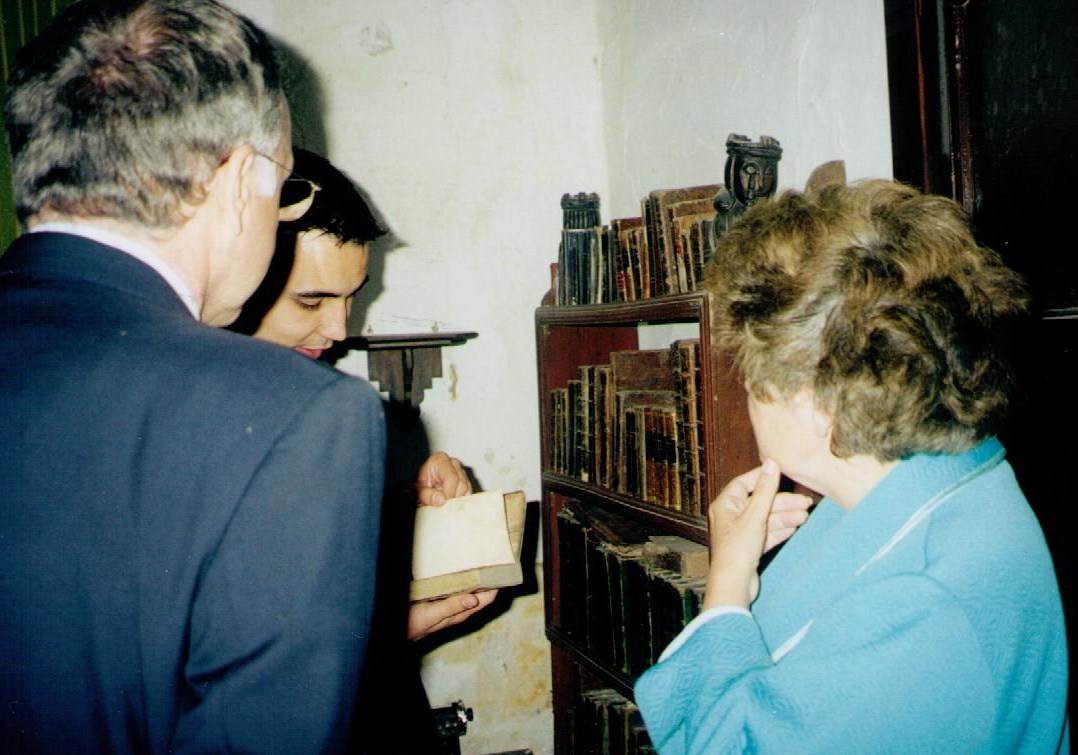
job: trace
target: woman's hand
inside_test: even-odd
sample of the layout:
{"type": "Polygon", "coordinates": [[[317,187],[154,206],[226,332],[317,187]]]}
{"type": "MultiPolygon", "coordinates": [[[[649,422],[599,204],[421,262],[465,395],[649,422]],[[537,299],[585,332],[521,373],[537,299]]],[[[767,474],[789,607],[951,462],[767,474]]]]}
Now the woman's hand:
{"type": "Polygon", "coordinates": [[[759,589],[758,567],[761,554],[787,540],[805,520],[811,501],[807,496],[778,492],[781,473],[774,460],[766,460],[763,465],[733,479],[709,507],[711,557],[707,589],[703,606],[704,610],[721,605],[732,605],[747,608],[756,599],[759,589]]]}
{"type": "Polygon", "coordinates": [[[815,503],[810,496],[794,493],[780,492],[776,494],[768,520],[768,528],[764,546],[763,553],[766,553],[789,539],[808,518],[808,509],[815,503]]]}

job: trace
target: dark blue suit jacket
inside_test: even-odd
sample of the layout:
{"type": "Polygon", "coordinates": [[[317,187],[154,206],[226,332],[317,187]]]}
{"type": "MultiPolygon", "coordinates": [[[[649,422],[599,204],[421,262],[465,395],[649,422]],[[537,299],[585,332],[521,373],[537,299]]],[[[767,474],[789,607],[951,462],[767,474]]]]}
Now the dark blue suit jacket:
{"type": "Polygon", "coordinates": [[[381,403],[371,386],[279,347],[199,324],[156,272],[122,252],[70,235],[42,232],[21,237],[0,260],[0,753],[330,753],[343,749],[369,630],[383,474],[384,432],[381,403]]]}

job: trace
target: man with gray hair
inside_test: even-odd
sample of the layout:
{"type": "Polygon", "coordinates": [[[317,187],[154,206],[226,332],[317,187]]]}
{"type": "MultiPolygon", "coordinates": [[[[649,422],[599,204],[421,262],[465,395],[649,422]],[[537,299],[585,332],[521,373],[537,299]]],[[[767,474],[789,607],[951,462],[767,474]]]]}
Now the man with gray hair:
{"type": "Polygon", "coordinates": [[[292,164],[289,116],[270,45],[250,22],[211,0],[115,0],[76,3],[21,53],[10,79],[4,116],[12,155],[17,213],[28,231],[0,259],[0,698],[0,751],[6,753],[343,752],[366,648],[373,595],[385,433],[377,394],[366,384],[278,347],[211,327],[230,324],[265,272],[273,251],[279,196],[292,164]]]}

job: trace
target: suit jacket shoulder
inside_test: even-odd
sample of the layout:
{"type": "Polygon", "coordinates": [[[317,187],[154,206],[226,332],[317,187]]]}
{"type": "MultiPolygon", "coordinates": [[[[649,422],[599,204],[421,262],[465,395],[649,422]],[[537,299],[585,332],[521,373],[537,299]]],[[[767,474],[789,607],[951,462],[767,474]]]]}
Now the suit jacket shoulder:
{"type": "Polygon", "coordinates": [[[19,240],[0,261],[0,566],[0,698],[21,702],[0,715],[0,751],[84,752],[151,752],[240,749],[271,753],[339,749],[363,659],[371,609],[384,457],[384,428],[380,401],[372,387],[279,347],[198,324],[158,273],[122,252],[64,234],[32,234],[19,240]],[[322,695],[295,694],[319,685],[322,695]]]}

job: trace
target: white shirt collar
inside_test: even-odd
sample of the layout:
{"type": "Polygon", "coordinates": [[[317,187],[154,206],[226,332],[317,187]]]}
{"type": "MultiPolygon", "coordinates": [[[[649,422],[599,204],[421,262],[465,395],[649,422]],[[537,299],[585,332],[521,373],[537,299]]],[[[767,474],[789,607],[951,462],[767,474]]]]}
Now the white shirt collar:
{"type": "Polygon", "coordinates": [[[152,268],[162,277],[181,299],[194,318],[198,320],[200,316],[200,307],[186,284],[163,260],[146,247],[120,234],[93,226],[73,222],[53,221],[37,225],[30,229],[30,233],[55,232],[79,236],[114,248],[131,256],[152,268]]]}

